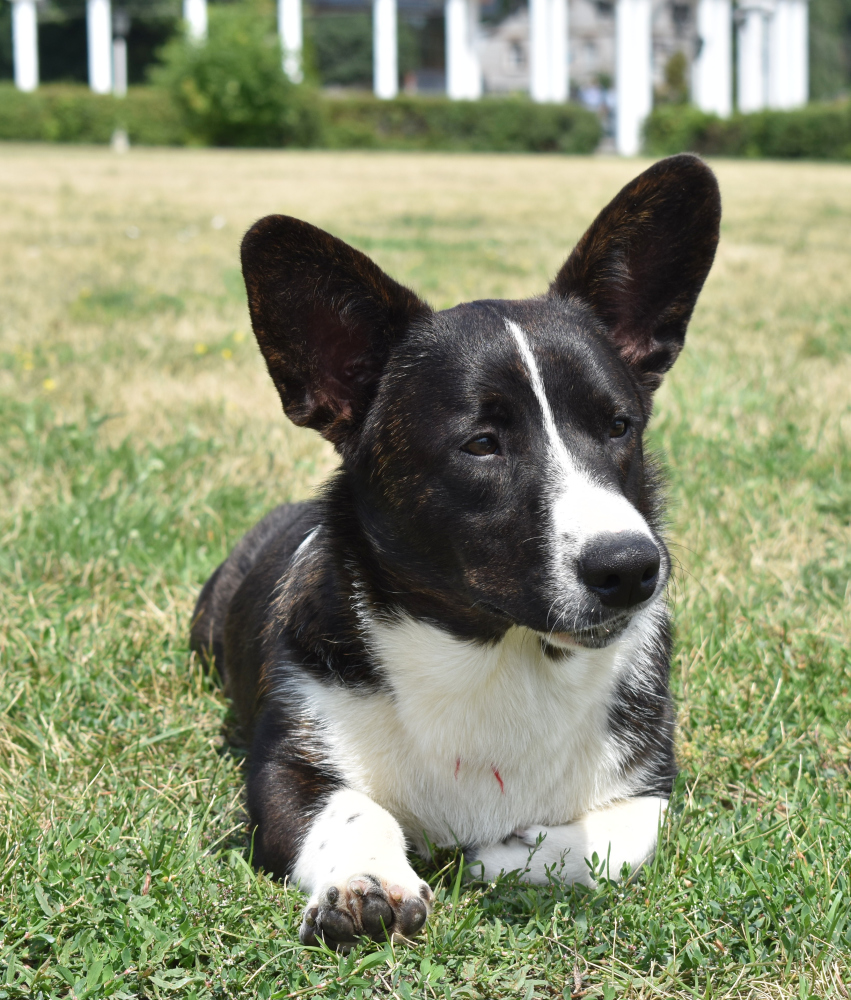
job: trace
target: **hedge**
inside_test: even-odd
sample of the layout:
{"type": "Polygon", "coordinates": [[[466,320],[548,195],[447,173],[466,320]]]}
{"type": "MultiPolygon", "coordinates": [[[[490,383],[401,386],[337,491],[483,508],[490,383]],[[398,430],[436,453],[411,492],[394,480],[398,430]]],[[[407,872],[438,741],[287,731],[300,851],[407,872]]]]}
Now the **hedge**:
{"type": "Polygon", "coordinates": [[[0,86],[0,140],[108,143],[114,130],[125,129],[132,143],[148,145],[180,145],[186,142],[186,129],[177,110],[166,93],[152,87],[131,87],[124,99],[93,93],[84,86],[69,84],[46,85],[31,93],[24,93],[3,82],[0,86]]]}
{"type": "MultiPolygon", "coordinates": [[[[597,116],[575,105],[542,105],[519,97],[488,98],[478,102],[407,96],[384,102],[369,96],[331,98],[321,95],[315,103],[321,120],[311,145],[329,148],[352,148],[587,153],[594,151],[602,134],[597,116]]],[[[8,84],[0,84],[0,140],[107,143],[116,127],[125,129],[133,145],[184,145],[198,142],[166,90],[155,87],[131,87],[125,99],[95,94],[80,85],[47,85],[31,94],[21,93],[8,84]]]]}
{"type": "Polygon", "coordinates": [[[725,120],[688,105],[669,105],[655,109],[645,123],[645,150],[654,155],[666,155],[687,151],[710,155],[741,157],[792,158],[827,160],[851,160],[851,100],[829,103],[814,103],[802,108],[788,111],[764,111],[747,114],[736,114],[725,120]]]}
{"type": "MultiPolygon", "coordinates": [[[[407,95],[388,102],[368,96],[329,97],[321,94],[311,104],[320,116],[311,144],[317,147],[391,149],[588,153],[595,149],[601,137],[599,121],[592,113],[573,104],[535,104],[523,97],[489,98],[476,102],[407,95]]],[[[722,119],[687,105],[665,105],[654,110],[645,124],[645,152],[658,156],[687,151],[719,156],[851,160],[851,100],[831,103],[816,103],[791,111],[765,111],[722,119]]],[[[0,82],[0,140],[108,143],[115,128],[125,129],[134,145],[187,145],[199,142],[166,90],[151,86],[130,88],[125,99],[95,94],[82,85],[45,85],[32,94],[21,93],[10,84],[0,82]]]]}
{"type": "Polygon", "coordinates": [[[325,100],[326,142],[329,147],[435,150],[588,153],[595,151],[601,137],[600,121],[592,112],[572,104],[536,104],[522,97],[486,98],[480,101],[453,101],[445,98],[404,96],[387,102],[364,96],[325,100]]]}

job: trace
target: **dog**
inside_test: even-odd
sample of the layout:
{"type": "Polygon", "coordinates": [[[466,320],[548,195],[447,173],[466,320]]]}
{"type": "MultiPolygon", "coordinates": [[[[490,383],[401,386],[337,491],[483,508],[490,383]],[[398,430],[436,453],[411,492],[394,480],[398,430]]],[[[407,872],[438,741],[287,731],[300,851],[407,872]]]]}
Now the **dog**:
{"type": "Polygon", "coordinates": [[[263,217],[243,237],[242,262],[253,329],[288,418],[333,442],[341,467],[313,501],[279,506],[249,532],[207,582],[195,608],[190,645],[219,672],[250,745],[247,791],[255,864],[276,877],[287,877],[309,894],[299,935],[303,943],[348,947],[360,937],[413,936],[429,918],[434,894],[410,865],[406,851],[460,845],[485,879],[516,870],[529,882],[595,883],[595,859],[613,879],[651,859],[676,772],[673,707],[668,683],[671,631],[665,592],[672,562],[664,541],[661,477],[641,446],[655,391],[682,348],[688,322],[715,255],[720,223],[720,194],[713,172],[696,156],[680,155],[657,162],[621,190],[586,231],[544,296],[520,301],[476,300],[438,313],[354,248],[306,222],[283,216],[263,217]]]}

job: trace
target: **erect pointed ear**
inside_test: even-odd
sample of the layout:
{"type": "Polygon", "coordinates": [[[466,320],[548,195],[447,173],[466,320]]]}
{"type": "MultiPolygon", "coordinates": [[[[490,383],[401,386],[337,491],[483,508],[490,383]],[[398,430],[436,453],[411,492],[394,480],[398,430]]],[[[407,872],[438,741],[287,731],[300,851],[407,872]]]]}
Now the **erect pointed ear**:
{"type": "Polygon", "coordinates": [[[647,388],[654,389],[679,355],[695,303],[714,259],[719,233],[721,209],[719,187],[712,171],[696,156],[685,154],[661,160],[633,180],[604,208],[578,243],[551,286],[550,294],[575,299],[588,305],[602,323],[606,333],[647,388]]]}
{"type": "Polygon", "coordinates": [[[268,216],[258,221],[243,238],[241,256],[253,329],[288,416],[297,424],[314,428],[339,447],[363,418],[393,343],[417,317],[429,314],[429,307],[410,291],[389,277],[365,255],[316,227],[288,216],[268,216]]]}

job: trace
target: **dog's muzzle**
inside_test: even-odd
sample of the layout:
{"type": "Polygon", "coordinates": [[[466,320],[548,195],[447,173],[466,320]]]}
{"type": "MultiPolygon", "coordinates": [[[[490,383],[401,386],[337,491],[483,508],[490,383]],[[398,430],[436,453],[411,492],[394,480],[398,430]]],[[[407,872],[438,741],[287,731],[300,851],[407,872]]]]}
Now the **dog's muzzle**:
{"type": "Polygon", "coordinates": [[[651,538],[641,533],[619,533],[600,536],[581,553],[577,561],[577,570],[579,579],[604,607],[614,609],[629,609],[647,601],[655,594],[660,578],[661,553],[651,538]]]}

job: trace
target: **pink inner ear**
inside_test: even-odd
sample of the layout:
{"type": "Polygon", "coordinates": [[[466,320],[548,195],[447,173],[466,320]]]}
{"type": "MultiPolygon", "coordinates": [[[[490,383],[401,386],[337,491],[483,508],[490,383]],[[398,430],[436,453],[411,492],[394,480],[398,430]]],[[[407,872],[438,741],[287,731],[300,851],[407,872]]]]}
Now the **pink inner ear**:
{"type": "Polygon", "coordinates": [[[320,411],[333,413],[337,419],[350,420],[353,413],[351,400],[347,396],[342,385],[334,380],[329,380],[320,384],[314,389],[306,389],[304,398],[305,408],[310,416],[309,419],[320,411]]]}
{"type": "Polygon", "coordinates": [[[636,318],[633,323],[621,322],[611,331],[611,337],[624,359],[632,363],[640,360],[648,354],[657,346],[654,341],[652,330],[640,325],[640,318],[636,318]]]}
{"type": "Polygon", "coordinates": [[[357,322],[350,317],[334,312],[323,306],[316,306],[310,320],[304,343],[304,350],[309,360],[310,379],[305,394],[306,408],[314,413],[320,409],[330,411],[339,419],[347,421],[352,419],[358,396],[376,375],[370,363],[370,341],[367,324],[357,322]]]}

